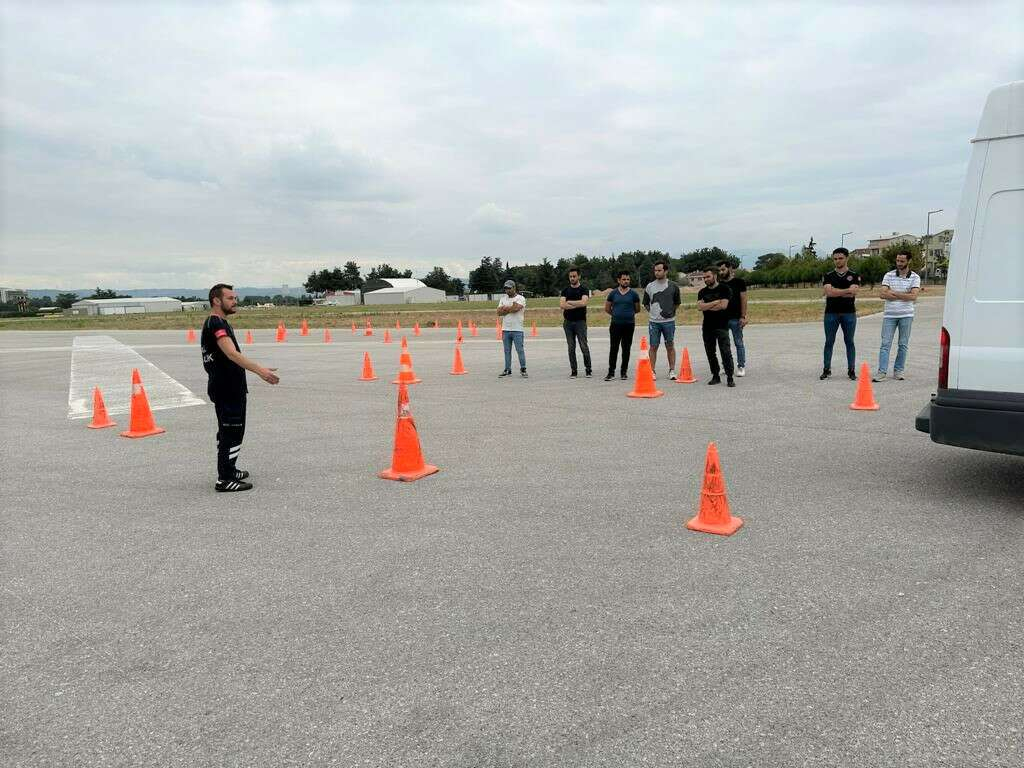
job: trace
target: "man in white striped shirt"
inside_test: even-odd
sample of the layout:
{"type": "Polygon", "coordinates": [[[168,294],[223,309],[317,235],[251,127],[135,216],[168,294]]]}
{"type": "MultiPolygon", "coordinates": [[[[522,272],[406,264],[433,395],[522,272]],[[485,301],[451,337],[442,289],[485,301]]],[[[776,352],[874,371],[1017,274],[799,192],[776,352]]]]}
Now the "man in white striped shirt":
{"type": "Polygon", "coordinates": [[[896,254],[896,269],[890,271],[883,277],[880,295],[885,300],[878,367],[873,382],[883,381],[887,377],[891,345],[897,330],[899,334],[898,349],[893,368],[893,378],[903,381],[912,322],[915,312],[915,303],[920,291],[921,283],[919,275],[909,269],[910,251],[904,251],[896,254]]]}

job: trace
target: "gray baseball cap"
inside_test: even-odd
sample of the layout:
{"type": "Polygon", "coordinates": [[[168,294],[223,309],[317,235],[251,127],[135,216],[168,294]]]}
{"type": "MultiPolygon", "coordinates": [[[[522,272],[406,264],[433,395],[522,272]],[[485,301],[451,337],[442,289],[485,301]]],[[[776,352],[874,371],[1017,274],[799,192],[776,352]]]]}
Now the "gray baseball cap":
{"type": "Polygon", "coordinates": [[[506,280],[503,285],[504,288],[514,288],[517,286],[516,285],[515,281],[511,280],[506,280]]]}

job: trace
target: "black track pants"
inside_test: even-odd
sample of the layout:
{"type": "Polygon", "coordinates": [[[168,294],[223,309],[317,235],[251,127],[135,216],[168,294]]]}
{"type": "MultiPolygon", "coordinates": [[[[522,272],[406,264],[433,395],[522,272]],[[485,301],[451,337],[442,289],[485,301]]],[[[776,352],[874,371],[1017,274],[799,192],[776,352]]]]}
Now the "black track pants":
{"type": "Polygon", "coordinates": [[[217,438],[217,460],[218,480],[235,480],[235,467],[244,436],[246,419],[246,398],[243,394],[242,398],[222,399],[214,402],[218,425],[217,438]]]}

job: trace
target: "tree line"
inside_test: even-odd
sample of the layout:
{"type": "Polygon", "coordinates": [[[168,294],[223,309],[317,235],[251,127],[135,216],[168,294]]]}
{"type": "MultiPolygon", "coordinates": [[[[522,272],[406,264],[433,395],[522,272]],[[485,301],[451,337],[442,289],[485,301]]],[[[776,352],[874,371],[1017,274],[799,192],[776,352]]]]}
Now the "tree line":
{"type": "MultiPolygon", "coordinates": [[[[789,258],[786,254],[776,252],[764,254],[758,257],[752,270],[742,274],[748,285],[777,287],[795,285],[820,283],[822,276],[833,268],[831,255],[818,257],[813,237],[797,254],[789,258]]],[[[911,252],[910,269],[917,271],[923,267],[922,246],[915,244],[891,244],[879,254],[850,259],[849,267],[860,275],[864,283],[873,286],[881,281],[886,272],[894,268],[897,252],[911,252]]]]}

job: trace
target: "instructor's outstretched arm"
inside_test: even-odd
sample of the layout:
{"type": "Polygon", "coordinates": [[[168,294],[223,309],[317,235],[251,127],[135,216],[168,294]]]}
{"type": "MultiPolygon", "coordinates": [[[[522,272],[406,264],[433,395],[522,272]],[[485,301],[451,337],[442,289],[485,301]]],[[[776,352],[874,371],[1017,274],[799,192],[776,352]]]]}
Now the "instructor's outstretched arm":
{"type": "Polygon", "coordinates": [[[280,379],[275,372],[276,368],[264,368],[254,361],[249,359],[236,350],[230,338],[226,336],[222,336],[217,340],[218,346],[225,356],[235,364],[257,375],[267,383],[273,385],[279,383],[280,379]]]}

